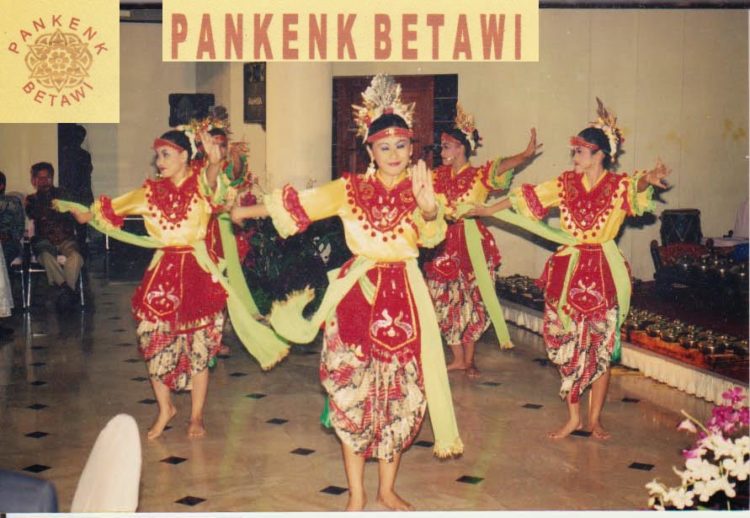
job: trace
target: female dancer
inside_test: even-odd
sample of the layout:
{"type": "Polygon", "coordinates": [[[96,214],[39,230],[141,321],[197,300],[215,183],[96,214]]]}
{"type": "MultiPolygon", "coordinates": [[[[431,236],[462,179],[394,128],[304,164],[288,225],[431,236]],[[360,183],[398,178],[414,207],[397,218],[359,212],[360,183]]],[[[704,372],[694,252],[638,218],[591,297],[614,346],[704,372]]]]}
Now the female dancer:
{"type": "Polygon", "coordinates": [[[89,223],[100,231],[132,244],[159,249],[132,299],[133,314],[137,321],[138,348],[147,363],[151,384],[159,406],[159,414],[148,432],[148,439],[158,438],[176,413],[170,391],[191,390],[192,407],[188,431],[190,438],[205,436],[203,412],[208,386],[208,365],[219,349],[224,316],[223,309],[227,302],[234,321],[244,319],[238,335],[264,368],[270,368],[287,354],[287,347],[269,329],[246,317],[241,304],[209,256],[205,244],[206,229],[212,212],[212,193],[208,180],[218,175],[219,151],[206,132],[203,136],[210,164],[201,170],[201,161],[191,165],[192,144],[184,132],[172,130],[157,138],[153,143],[160,179],[146,181],[142,187],[115,199],[102,196],[89,209],[77,204],[57,200],[58,210],[70,210],[79,223],[89,223]],[[142,215],[149,237],[135,236],[119,230],[126,215],[142,215]]]}
{"type": "Polygon", "coordinates": [[[614,241],[626,216],[639,216],[652,209],[652,186],[667,188],[664,179],[670,172],[659,160],[653,170],[628,175],[611,171],[624,140],[614,118],[597,98],[599,104],[597,121],[571,139],[574,170],[564,172],[558,178],[535,186],[527,184],[512,191],[509,197],[491,206],[477,208],[469,213],[476,215],[492,215],[565,245],[549,258],[539,282],[545,291],[543,334],[549,358],[558,366],[562,379],[560,394],[567,402],[570,418],[561,428],[548,434],[553,439],[563,438],[582,427],[579,399],[585,389],[592,385],[587,427],[596,439],[608,439],[610,435],[601,424],[601,414],[610,378],[610,358],[619,359],[620,326],[628,312],[631,289],[629,267],[614,241]],[[537,222],[546,215],[548,207],[560,207],[561,230],[557,231],[537,222]],[[500,211],[512,207],[517,214],[500,211]]]}
{"type": "Polygon", "coordinates": [[[394,487],[402,452],[410,445],[418,432],[429,404],[437,457],[446,457],[461,453],[463,448],[457,430],[437,322],[426,286],[417,265],[418,246],[433,246],[443,239],[446,227],[440,206],[436,200],[424,161],[410,170],[412,106],[400,103],[400,86],[387,76],[377,76],[363,95],[364,107],[355,107],[355,118],[372,160],[366,175],[344,174],[341,178],[318,188],[298,192],[289,185],[266,198],[264,205],[234,208],[232,220],[270,215],[280,233],[285,236],[304,230],[311,222],[336,215],[343,221],[346,241],[355,257],[330,276],[331,283],[312,321],[301,319],[301,309],[310,299],[310,293],[275,307],[269,319],[275,330],[289,340],[302,343],[311,341],[325,322],[324,343],[320,368],[321,381],[328,394],[330,419],[341,443],[350,494],[346,510],[361,510],[365,508],[364,471],[366,457],[379,459],[379,502],[390,509],[407,510],[413,507],[396,493],[394,487]]]}
{"type": "Polygon", "coordinates": [[[512,347],[494,288],[494,273],[500,263],[500,253],[491,234],[480,221],[461,219],[461,205],[484,203],[491,191],[506,190],[511,183],[514,168],[530,160],[540,146],[536,142],[536,132],[532,128],[530,141],[524,151],[508,158],[492,160],[480,167],[474,167],[470,162],[470,156],[475,154],[481,139],[474,123],[474,118],[464,112],[458,104],[455,128],[441,134],[441,156],[443,164],[434,171],[434,188],[437,195],[444,196],[446,203],[446,216],[450,221],[445,241],[437,247],[437,253],[425,266],[427,282],[435,307],[443,337],[453,352],[453,360],[447,370],[464,370],[469,377],[476,378],[480,374],[474,361],[475,344],[492,321],[502,349],[512,347]]]}

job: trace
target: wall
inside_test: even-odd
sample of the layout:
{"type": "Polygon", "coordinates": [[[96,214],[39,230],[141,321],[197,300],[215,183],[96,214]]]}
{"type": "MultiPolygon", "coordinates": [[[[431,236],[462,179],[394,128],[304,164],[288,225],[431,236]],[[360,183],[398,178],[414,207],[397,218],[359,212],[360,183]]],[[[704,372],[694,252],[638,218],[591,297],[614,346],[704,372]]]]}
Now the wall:
{"type": "MultiPolygon", "coordinates": [[[[467,111],[474,113],[485,143],[474,160],[477,164],[492,157],[522,151],[528,139],[528,128],[536,126],[544,153],[517,177],[514,186],[546,180],[569,167],[568,139],[595,118],[596,95],[615,111],[626,134],[625,153],[620,160],[621,171],[651,167],[659,156],[673,169],[672,188],[661,196],[664,203],[657,203],[657,214],[666,208],[700,208],[704,236],[720,236],[733,226],[736,209],[748,194],[748,15],[742,10],[542,10],[540,20],[541,50],[539,63],[517,64],[335,63],[333,76],[366,75],[382,72],[397,74],[459,74],[459,98],[467,111]]],[[[549,251],[528,240],[494,228],[504,258],[503,273],[539,274],[549,251]]],[[[627,226],[619,243],[637,278],[652,279],[653,267],[648,248],[651,239],[658,238],[659,220],[642,228],[627,226]]]]}

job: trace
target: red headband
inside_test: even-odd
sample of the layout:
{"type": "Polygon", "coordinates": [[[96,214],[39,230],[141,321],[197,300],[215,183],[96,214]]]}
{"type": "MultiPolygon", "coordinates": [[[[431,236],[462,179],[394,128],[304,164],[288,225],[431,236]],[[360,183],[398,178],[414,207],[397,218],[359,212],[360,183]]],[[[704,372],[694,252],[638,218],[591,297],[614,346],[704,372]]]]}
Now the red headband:
{"type": "Polygon", "coordinates": [[[589,142],[579,136],[575,136],[570,138],[570,145],[573,147],[578,147],[578,146],[587,148],[594,152],[600,149],[598,145],[589,142]]]}
{"type": "Polygon", "coordinates": [[[371,143],[383,138],[393,136],[400,136],[410,138],[414,135],[411,129],[392,126],[393,127],[386,128],[374,134],[367,137],[366,142],[371,143]]]}
{"type": "Polygon", "coordinates": [[[153,145],[153,149],[160,147],[167,146],[165,147],[170,147],[180,152],[187,151],[183,148],[177,144],[171,141],[165,139],[159,138],[155,138],[153,145]]]}
{"type": "Polygon", "coordinates": [[[441,135],[441,141],[446,140],[454,142],[460,145],[464,145],[463,144],[462,142],[451,135],[447,133],[443,132],[441,135]]]}

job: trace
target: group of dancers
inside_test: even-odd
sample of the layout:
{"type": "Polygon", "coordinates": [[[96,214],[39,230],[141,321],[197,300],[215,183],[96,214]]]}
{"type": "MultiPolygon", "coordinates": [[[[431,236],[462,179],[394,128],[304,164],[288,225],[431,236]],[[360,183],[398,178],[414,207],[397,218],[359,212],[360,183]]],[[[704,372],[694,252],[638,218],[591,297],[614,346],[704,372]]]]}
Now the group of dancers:
{"type": "Polygon", "coordinates": [[[364,468],[366,458],[378,458],[378,501],[387,508],[404,511],[413,507],[394,491],[401,455],[414,440],[429,407],[436,457],[458,456],[464,451],[454,413],[447,370],[462,370],[470,377],[480,376],[474,358],[475,344],[492,321],[501,347],[512,347],[494,289],[494,275],[501,256],[489,231],[475,216],[493,216],[563,245],[549,258],[540,281],[545,289],[544,338],[550,358],[562,376],[561,397],[568,403],[569,421],[548,436],[557,440],[583,427],[579,402],[582,392],[592,386],[587,426],[596,439],[609,438],[600,419],[609,381],[609,360],[619,352],[619,328],[628,310],[630,294],[629,267],[613,241],[626,217],[650,211],[653,186],[664,188],[668,169],[658,160],[654,169],[632,175],[612,172],[624,140],[614,117],[599,103],[598,120],[571,139],[573,169],[539,185],[523,184],[493,205],[484,205],[491,193],[509,189],[514,169],[531,161],[540,149],[534,128],[523,152],[476,167],[469,161],[481,142],[472,117],[458,107],[455,128],[440,135],[442,165],[431,172],[422,160],[412,165],[412,121],[415,105],[402,103],[400,85],[389,76],[377,75],[362,96],[362,106],[354,106],[354,119],[371,161],[366,173],[347,173],[320,187],[300,191],[288,185],[265,196],[261,203],[248,206],[236,203],[248,165],[228,150],[226,132],[216,120],[197,122],[186,128],[169,131],[153,141],[159,178],[115,199],[101,196],[90,208],[59,200],[56,207],[118,239],[157,250],[132,300],[140,352],[146,361],[159,412],[147,438],[157,439],[177,411],[171,400],[172,391],[191,390],[192,407],[188,435],[204,436],[203,412],[208,386],[208,365],[219,351],[227,309],[238,337],[265,370],[285,358],[290,343],[310,343],[323,326],[324,339],[319,372],[327,397],[327,415],[340,441],[349,491],[347,510],[365,509],[364,468]],[[245,285],[227,280],[241,274],[230,223],[269,216],[282,238],[305,230],[312,222],[335,216],[341,219],[352,258],[329,275],[330,283],[316,313],[307,319],[302,312],[313,296],[309,289],[277,303],[262,320],[245,285]],[[124,216],[142,215],[149,236],[135,236],[121,230],[124,216]],[[560,228],[551,228],[542,221],[549,207],[560,207],[560,228]],[[425,266],[426,281],[417,263],[420,247],[436,248],[425,266]],[[449,344],[454,360],[446,367],[442,342],[449,344]]]}

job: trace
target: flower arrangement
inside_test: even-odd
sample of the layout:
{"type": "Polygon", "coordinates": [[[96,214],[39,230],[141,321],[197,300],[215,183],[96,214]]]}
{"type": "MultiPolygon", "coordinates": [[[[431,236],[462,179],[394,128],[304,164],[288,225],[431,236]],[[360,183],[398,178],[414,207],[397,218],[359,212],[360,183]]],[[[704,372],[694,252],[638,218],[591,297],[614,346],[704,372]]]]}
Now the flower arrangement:
{"type": "Polygon", "coordinates": [[[684,471],[673,468],[682,481],[680,486],[668,487],[654,480],[645,485],[650,494],[649,507],[659,510],[671,509],[704,508],[748,509],[748,478],[750,474],[750,437],[748,433],[748,413],[747,395],[742,388],[737,387],[722,394],[725,404],[714,407],[711,418],[705,425],[683,411],[687,419],[681,422],[678,429],[696,433],[698,438],[693,447],[682,452],[686,460],[684,471]]]}

